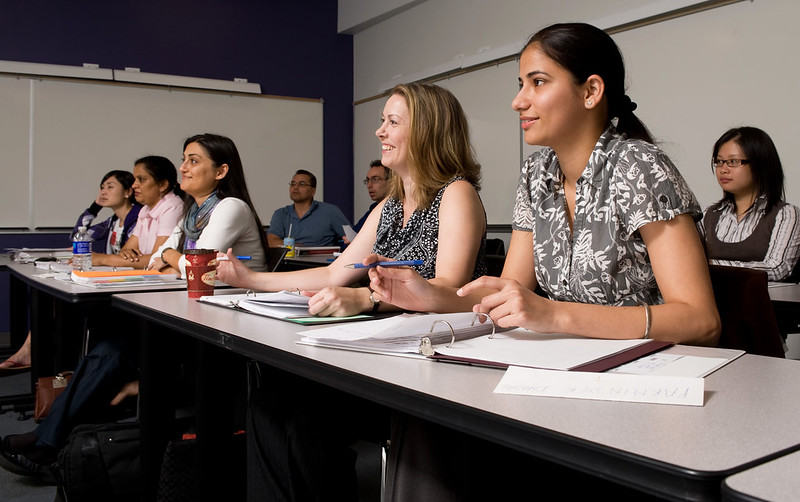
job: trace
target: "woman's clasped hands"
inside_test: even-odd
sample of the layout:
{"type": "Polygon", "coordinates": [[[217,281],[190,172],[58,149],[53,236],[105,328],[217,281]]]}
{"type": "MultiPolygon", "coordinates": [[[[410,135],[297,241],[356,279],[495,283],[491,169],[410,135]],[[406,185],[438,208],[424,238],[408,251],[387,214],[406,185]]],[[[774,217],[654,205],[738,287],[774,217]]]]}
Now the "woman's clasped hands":
{"type": "MultiPolygon", "coordinates": [[[[542,332],[555,332],[553,309],[553,302],[538,295],[515,280],[488,276],[483,276],[452,292],[451,303],[463,301],[467,310],[471,302],[473,312],[489,314],[496,326],[507,328],[520,327],[542,332]]],[[[407,310],[424,311],[436,310],[435,306],[447,303],[448,293],[431,281],[426,281],[413,270],[409,269],[377,267],[369,270],[371,289],[384,300],[407,310]]]]}

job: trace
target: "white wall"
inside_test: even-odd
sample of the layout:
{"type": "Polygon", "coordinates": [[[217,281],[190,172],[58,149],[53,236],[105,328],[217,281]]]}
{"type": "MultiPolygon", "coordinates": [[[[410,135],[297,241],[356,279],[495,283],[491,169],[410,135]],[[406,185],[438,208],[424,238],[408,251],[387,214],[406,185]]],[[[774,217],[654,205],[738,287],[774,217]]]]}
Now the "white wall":
{"type": "MultiPolygon", "coordinates": [[[[800,32],[795,25],[800,16],[800,3],[792,0],[759,0],[742,2],[613,35],[627,60],[631,96],[639,105],[638,113],[682,172],[704,207],[722,196],[709,167],[712,143],[729,127],[752,124],[769,132],[778,147],[787,177],[786,189],[788,201],[800,204],[800,176],[794,172],[794,159],[800,158],[795,117],[800,116],[800,101],[795,97],[800,74],[793,49],[800,46],[800,32]]],[[[590,22],[604,28],[693,3],[685,1],[609,0],[561,0],[532,2],[528,0],[427,0],[354,35],[355,125],[355,157],[356,181],[371,159],[379,155],[379,144],[373,135],[384,99],[369,100],[392,82],[412,80],[458,66],[459,62],[488,54],[518,50],[530,34],[553,22],[578,21],[590,22]]],[[[509,106],[516,90],[516,63],[511,63],[439,82],[455,92],[470,118],[477,152],[484,169],[484,198],[492,223],[510,223],[510,203],[521,158],[517,118],[509,106]]],[[[361,184],[356,186],[355,214],[361,214],[370,202],[361,184]]]]}

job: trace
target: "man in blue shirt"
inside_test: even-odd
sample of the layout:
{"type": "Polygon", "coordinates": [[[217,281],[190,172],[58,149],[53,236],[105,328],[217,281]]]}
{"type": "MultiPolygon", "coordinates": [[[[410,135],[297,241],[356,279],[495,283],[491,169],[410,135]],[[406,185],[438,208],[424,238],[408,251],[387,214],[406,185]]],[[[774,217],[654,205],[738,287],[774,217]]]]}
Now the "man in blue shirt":
{"type": "Polygon", "coordinates": [[[370,164],[370,168],[365,179],[363,181],[367,188],[371,199],[374,201],[366,212],[357,223],[353,227],[354,231],[358,233],[371,212],[386,195],[388,191],[389,185],[390,170],[381,164],[381,160],[373,160],[370,164]]]}
{"type": "Polygon", "coordinates": [[[293,203],[277,210],[273,214],[267,236],[269,246],[274,247],[282,246],[284,237],[294,237],[296,246],[324,246],[337,245],[339,240],[344,238],[343,225],[351,224],[338,207],[332,204],[313,200],[316,190],[317,180],[313,174],[305,170],[298,170],[290,183],[289,195],[293,203]]]}

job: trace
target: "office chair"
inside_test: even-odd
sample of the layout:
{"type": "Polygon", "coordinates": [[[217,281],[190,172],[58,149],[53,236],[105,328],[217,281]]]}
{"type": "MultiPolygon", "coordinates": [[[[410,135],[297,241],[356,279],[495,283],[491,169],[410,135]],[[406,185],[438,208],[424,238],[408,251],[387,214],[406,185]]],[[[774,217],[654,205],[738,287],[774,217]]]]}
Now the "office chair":
{"type": "Polygon", "coordinates": [[[769,295],[766,271],[745,268],[709,265],[709,269],[716,302],[722,325],[719,347],[744,350],[752,354],[785,358],[785,349],[782,337],[779,331],[775,313],[769,295]]]}

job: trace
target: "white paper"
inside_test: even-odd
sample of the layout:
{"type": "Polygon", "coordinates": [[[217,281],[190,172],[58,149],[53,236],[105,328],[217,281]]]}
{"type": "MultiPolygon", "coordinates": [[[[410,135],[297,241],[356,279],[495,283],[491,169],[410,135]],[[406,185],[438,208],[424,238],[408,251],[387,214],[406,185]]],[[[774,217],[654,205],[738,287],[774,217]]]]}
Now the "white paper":
{"type": "Polygon", "coordinates": [[[703,378],[646,376],[623,374],[575,372],[547,370],[511,366],[507,369],[502,379],[496,388],[494,393],[550,397],[663,404],[698,406],[703,406],[704,392],[704,382],[703,378]]]}
{"type": "Polygon", "coordinates": [[[343,229],[347,238],[349,242],[353,242],[354,239],[357,234],[350,225],[345,225],[344,224],[343,229]]]}
{"type": "Polygon", "coordinates": [[[658,352],[641,358],[613,369],[608,370],[609,373],[631,374],[657,376],[704,377],[720,367],[728,363],[731,359],[725,358],[703,357],[658,352]]]}

